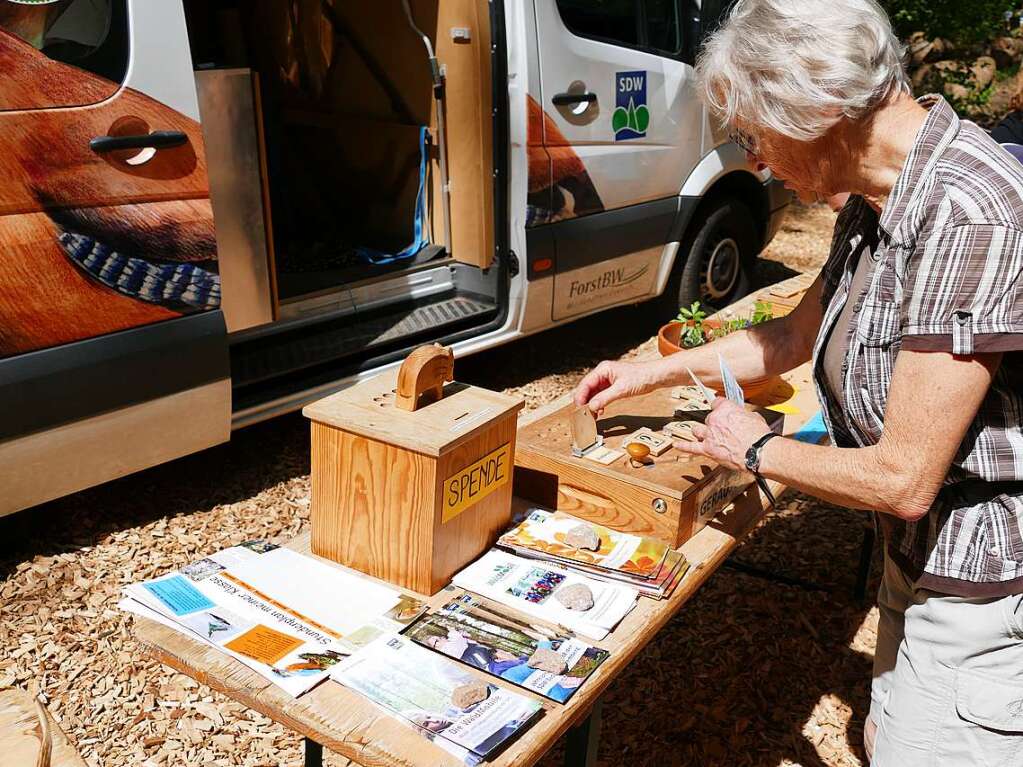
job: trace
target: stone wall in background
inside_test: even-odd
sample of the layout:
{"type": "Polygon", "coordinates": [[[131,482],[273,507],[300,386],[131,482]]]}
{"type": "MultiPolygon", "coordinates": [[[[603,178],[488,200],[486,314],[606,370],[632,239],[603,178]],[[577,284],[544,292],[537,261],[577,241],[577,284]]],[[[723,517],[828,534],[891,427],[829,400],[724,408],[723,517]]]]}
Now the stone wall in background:
{"type": "Polygon", "coordinates": [[[1023,108],[1023,79],[1020,74],[1020,64],[1023,59],[1023,37],[1015,33],[997,37],[986,43],[959,47],[943,37],[929,39],[921,32],[914,32],[907,38],[908,67],[914,91],[918,95],[929,93],[942,93],[961,115],[973,120],[986,127],[994,125],[1007,112],[1023,108]]]}

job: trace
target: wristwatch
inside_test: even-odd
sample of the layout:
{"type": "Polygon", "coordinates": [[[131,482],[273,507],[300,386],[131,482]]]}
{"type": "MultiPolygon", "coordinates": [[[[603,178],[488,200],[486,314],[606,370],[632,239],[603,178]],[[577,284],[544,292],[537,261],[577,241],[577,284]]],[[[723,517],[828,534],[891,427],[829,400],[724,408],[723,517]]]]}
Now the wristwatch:
{"type": "Polygon", "coordinates": [[[780,435],[772,431],[759,438],[747,449],[744,462],[747,470],[753,473],[756,482],[759,488],[764,494],[773,508],[777,507],[776,500],[765,479],[759,472],[761,453],[765,444],[771,439],[780,435]]]}
{"type": "Polygon", "coordinates": [[[747,470],[758,475],[761,458],[761,453],[764,445],[771,439],[780,435],[772,431],[764,435],[755,441],[747,450],[745,454],[745,465],[747,470]]]}

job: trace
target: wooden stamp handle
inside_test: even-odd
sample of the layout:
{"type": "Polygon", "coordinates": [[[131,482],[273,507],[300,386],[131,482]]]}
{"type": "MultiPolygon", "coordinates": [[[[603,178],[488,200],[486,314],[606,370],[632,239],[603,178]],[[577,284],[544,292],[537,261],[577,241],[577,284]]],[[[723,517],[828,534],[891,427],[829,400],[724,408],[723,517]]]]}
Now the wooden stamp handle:
{"type": "Polygon", "coordinates": [[[402,364],[398,376],[395,404],[400,410],[415,411],[420,403],[420,397],[426,393],[429,402],[438,400],[442,397],[444,382],[453,380],[453,368],[454,358],[452,349],[435,344],[420,347],[411,352],[402,364]]]}

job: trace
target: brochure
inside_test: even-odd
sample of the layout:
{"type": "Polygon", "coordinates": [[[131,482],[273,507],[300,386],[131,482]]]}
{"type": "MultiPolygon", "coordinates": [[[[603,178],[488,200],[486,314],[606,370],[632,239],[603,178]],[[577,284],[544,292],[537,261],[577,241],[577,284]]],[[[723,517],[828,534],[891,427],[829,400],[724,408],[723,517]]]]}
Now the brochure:
{"type": "Polygon", "coordinates": [[[214,554],[166,576],[126,587],[120,607],[196,637],[242,662],[295,697],[324,680],[330,667],[374,637],[403,628],[426,607],[398,592],[300,554],[262,542],[252,542],[214,554]]]}
{"type": "Polygon", "coordinates": [[[519,524],[500,537],[498,545],[508,548],[521,557],[553,562],[601,580],[627,583],[637,588],[644,595],[658,600],[669,596],[688,570],[689,564],[684,555],[658,540],[612,530],[577,518],[565,513],[535,508],[529,511],[519,524]],[[588,525],[598,537],[601,547],[596,551],[574,548],[567,543],[568,532],[581,523],[588,525]]]}
{"type": "Polygon", "coordinates": [[[738,405],[744,406],[744,393],[731,370],[721,355],[718,354],[720,376],[725,390],[726,398],[738,405]]]}
{"type": "Polygon", "coordinates": [[[465,593],[461,598],[453,600],[436,612],[423,616],[405,631],[405,636],[426,647],[562,703],[566,702],[579,687],[609,655],[608,651],[591,646],[575,638],[558,635],[542,627],[536,627],[490,609],[485,603],[465,593]],[[528,661],[539,648],[553,651],[564,659],[567,669],[562,675],[529,667],[528,661]]]}
{"type": "Polygon", "coordinates": [[[498,550],[492,550],[455,575],[452,581],[455,585],[549,622],[557,624],[592,639],[602,640],[635,605],[638,594],[637,589],[624,584],[603,582],[548,563],[523,558],[498,550]],[[585,586],[592,596],[592,606],[585,610],[570,609],[559,601],[558,594],[571,588],[576,592],[579,586],[585,586]]]}
{"type": "Polygon", "coordinates": [[[426,609],[426,604],[415,598],[404,595],[396,589],[351,572],[330,565],[286,548],[281,548],[259,559],[231,568],[229,574],[235,583],[283,602],[292,610],[308,616],[339,634],[338,642],[350,653],[369,643],[382,634],[400,631],[426,609]]]}
{"type": "Polygon", "coordinates": [[[459,687],[480,683],[480,679],[464,668],[414,643],[410,638],[390,633],[381,637],[331,668],[332,678],[410,723],[439,745],[456,754],[445,742],[466,750],[465,763],[476,764],[501,747],[521,730],[542,709],[538,701],[492,684],[485,684],[485,698],[462,708],[453,701],[453,694],[459,687]]]}
{"type": "Polygon", "coordinates": [[[670,548],[659,540],[616,531],[597,524],[589,523],[565,513],[533,509],[522,522],[498,538],[498,545],[515,550],[526,549],[575,564],[616,571],[635,578],[653,578],[658,575],[670,548]],[[599,538],[600,546],[596,551],[575,548],[566,542],[569,531],[581,524],[587,524],[599,538]]]}
{"type": "MultiPolygon", "coordinates": [[[[670,550],[657,576],[652,579],[633,579],[613,571],[601,570],[578,564],[561,563],[565,566],[599,580],[628,583],[637,589],[641,595],[656,599],[669,597],[690,568],[688,561],[681,552],[670,550]]],[[[532,553],[527,550],[517,551],[521,556],[543,560],[561,562],[532,553]]]]}

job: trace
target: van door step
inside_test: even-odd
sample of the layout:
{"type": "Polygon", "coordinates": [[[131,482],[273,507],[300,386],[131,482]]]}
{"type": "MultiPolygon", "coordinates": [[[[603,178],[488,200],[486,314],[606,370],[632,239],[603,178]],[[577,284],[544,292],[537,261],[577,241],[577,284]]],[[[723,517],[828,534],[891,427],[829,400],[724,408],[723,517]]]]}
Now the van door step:
{"type": "Polygon", "coordinates": [[[478,295],[455,294],[447,298],[406,304],[400,310],[390,307],[388,313],[374,313],[369,316],[350,315],[337,320],[308,325],[276,334],[270,333],[249,341],[245,341],[231,348],[232,381],[235,388],[259,382],[358,354],[369,349],[379,353],[378,347],[415,345],[450,333],[459,326],[477,324],[486,320],[488,315],[496,310],[496,303],[478,295]]]}
{"type": "Polygon", "coordinates": [[[388,327],[383,323],[373,323],[374,331],[380,331],[373,343],[384,343],[469,318],[486,312],[495,308],[495,303],[473,297],[457,296],[441,302],[426,305],[413,310],[396,324],[388,327]]]}

